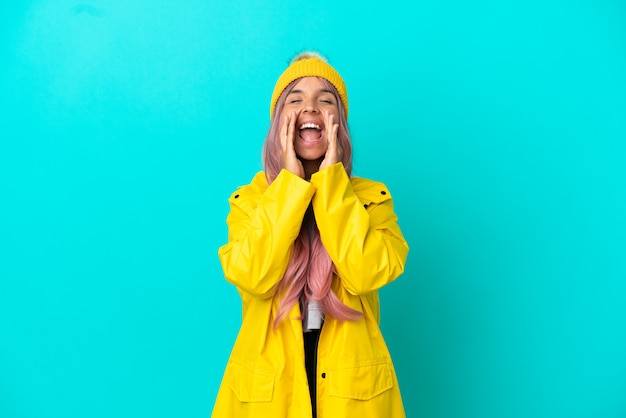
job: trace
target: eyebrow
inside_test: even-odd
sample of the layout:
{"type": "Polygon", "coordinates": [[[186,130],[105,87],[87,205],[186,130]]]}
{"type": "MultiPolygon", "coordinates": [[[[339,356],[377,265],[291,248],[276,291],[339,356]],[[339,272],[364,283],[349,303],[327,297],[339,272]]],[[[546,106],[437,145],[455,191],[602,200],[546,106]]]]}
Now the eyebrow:
{"type": "MultiPolygon", "coordinates": [[[[299,94],[303,93],[303,91],[298,89],[294,89],[289,92],[288,95],[293,94],[299,94]]],[[[321,89],[317,91],[320,93],[328,93],[333,94],[333,92],[331,90],[327,89],[321,89]]]]}

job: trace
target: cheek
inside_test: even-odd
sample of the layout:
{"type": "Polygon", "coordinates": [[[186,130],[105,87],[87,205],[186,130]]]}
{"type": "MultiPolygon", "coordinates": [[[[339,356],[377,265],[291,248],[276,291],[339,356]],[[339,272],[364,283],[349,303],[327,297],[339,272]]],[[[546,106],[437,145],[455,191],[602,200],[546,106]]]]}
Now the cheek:
{"type": "Polygon", "coordinates": [[[286,120],[288,113],[287,109],[285,108],[284,108],[280,116],[279,121],[281,124],[286,120]]]}
{"type": "Polygon", "coordinates": [[[283,123],[287,118],[290,113],[298,113],[299,109],[297,106],[285,104],[285,105],[282,110],[280,118],[280,123],[283,123]]]}

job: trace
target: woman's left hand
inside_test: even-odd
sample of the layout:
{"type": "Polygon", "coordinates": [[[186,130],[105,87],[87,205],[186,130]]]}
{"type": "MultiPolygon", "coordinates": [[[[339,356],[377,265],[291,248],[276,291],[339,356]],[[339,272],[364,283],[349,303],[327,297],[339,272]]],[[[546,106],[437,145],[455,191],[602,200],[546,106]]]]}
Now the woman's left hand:
{"type": "Polygon", "coordinates": [[[324,123],[328,146],[323,160],[320,165],[319,170],[321,170],[326,167],[336,164],[338,162],[342,161],[343,151],[337,141],[338,124],[334,120],[334,115],[329,114],[329,112],[324,112],[324,123]]]}

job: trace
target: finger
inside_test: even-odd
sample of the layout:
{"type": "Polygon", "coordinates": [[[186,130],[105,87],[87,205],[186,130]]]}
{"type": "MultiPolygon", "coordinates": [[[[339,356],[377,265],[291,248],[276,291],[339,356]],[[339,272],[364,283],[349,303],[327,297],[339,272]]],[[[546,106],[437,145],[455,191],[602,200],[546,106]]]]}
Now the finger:
{"type": "Polygon", "coordinates": [[[297,116],[293,111],[291,114],[290,112],[290,120],[288,130],[288,142],[293,148],[293,144],[295,140],[295,127],[297,116]]]}
{"type": "Polygon", "coordinates": [[[324,119],[326,135],[327,144],[329,153],[334,153],[336,140],[336,130],[334,124],[334,116],[328,113],[330,112],[324,112],[324,119]]]}
{"type": "Polygon", "coordinates": [[[280,139],[281,149],[284,150],[286,149],[287,141],[287,135],[290,118],[290,114],[286,114],[283,118],[281,125],[280,134],[279,133],[280,139]]]}
{"type": "Polygon", "coordinates": [[[329,115],[329,123],[331,128],[330,131],[330,138],[334,144],[335,142],[336,144],[338,128],[338,124],[335,123],[334,119],[334,115],[329,115]]]}
{"type": "Polygon", "coordinates": [[[333,164],[342,160],[342,150],[338,142],[338,129],[339,125],[335,121],[335,116],[331,114],[328,117],[329,128],[328,141],[329,141],[328,148],[329,163],[333,164]]]}
{"type": "Polygon", "coordinates": [[[338,161],[342,159],[343,151],[340,146],[338,142],[338,136],[337,138],[338,129],[338,125],[336,124],[334,125],[333,126],[333,141],[335,152],[337,156],[338,161]]]}
{"type": "Polygon", "coordinates": [[[328,141],[330,130],[329,128],[331,127],[330,122],[330,115],[328,111],[324,111],[323,113],[324,123],[324,127],[326,135],[326,138],[328,141]]]}

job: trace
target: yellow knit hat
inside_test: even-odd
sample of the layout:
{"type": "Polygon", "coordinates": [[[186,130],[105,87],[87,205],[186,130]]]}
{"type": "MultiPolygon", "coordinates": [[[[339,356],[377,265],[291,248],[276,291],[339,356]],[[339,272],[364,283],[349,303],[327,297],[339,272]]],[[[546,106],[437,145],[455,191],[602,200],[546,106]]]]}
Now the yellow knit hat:
{"type": "Polygon", "coordinates": [[[315,76],[323,78],[329,81],[337,90],[344,107],[347,119],[348,111],[348,98],[345,84],[340,74],[321,57],[315,53],[304,53],[296,57],[285,71],[281,75],[276,83],[272,96],[270,107],[270,118],[272,117],[276,103],[284,90],[291,82],[299,78],[309,76],[315,76]]]}

